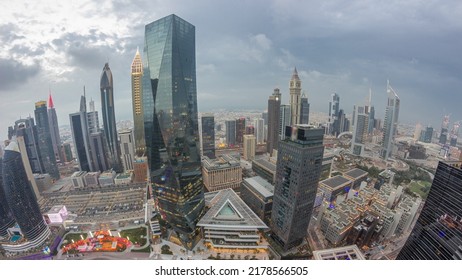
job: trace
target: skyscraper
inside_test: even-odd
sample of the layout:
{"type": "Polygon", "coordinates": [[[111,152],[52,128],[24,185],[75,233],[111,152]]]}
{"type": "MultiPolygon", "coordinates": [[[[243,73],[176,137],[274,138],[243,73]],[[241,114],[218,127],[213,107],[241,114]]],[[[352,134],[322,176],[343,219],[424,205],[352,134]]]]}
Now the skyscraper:
{"type": "Polygon", "coordinates": [[[113,86],[113,80],[112,73],[109,67],[108,63],[105,63],[102,73],[100,81],[101,99],[102,107],[102,111],[104,130],[108,145],[110,161],[110,163],[114,170],[121,172],[120,159],[120,152],[119,148],[116,124],[115,115],[114,105],[113,86]]]}
{"type": "Polygon", "coordinates": [[[120,145],[121,155],[124,171],[126,172],[129,170],[134,170],[133,164],[135,157],[134,142],[133,138],[134,139],[132,130],[128,129],[119,132],[120,140],[120,145]]]}
{"type": "Polygon", "coordinates": [[[338,123],[337,121],[340,108],[339,107],[339,97],[337,93],[333,93],[331,96],[331,100],[329,102],[328,126],[328,134],[335,135],[339,134],[338,129],[338,123]]]}
{"type": "Polygon", "coordinates": [[[381,154],[382,158],[386,160],[390,157],[393,149],[393,144],[395,136],[397,133],[398,118],[399,114],[400,100],[398,96],[390,85],[388,80],[387,82],[387,87],[388,101],[387,106],[385,111],[385,115],[383,127],[382,147],[381,154]]]}
{"type": "MultiPolygon", "coordinates": [[[[3,187],[6,199],[11,211],[23,234],[28,241],[33,245],[37,246],[43,243],[51,233],[42,216],[37,200],[27,176],[21,157],[20,151],[17,143],[12,141],[6,148],[3,160],[3,187]]],[[[18,135],[23,132],[18,130],[18,135]]]]}
{"type": "Polygon", "coordinates": [[[198,240],[199,230],[195,227],[204,210],[204,200],[200,153],[198,125],[196,80],[195,43],[195,27],[189,23],[175,15],[170,15],[146,25],[145,32],[143,90],[143,107],[145,118],[145,133],[149,167],[155,195],[161,214],[172,227],[180,240],[186,248],[191,249],[198,240]]]}
{"type": "Polygon", "coordinates": [[[281,96],[279,88],[275,88],[273,94],[269,97],[268,102],[268,111],[267,134],[267,151],[271,156],[274,148],[276,151],[279,139],[279,122],[280,116],[281,96]]]}
{"type": "Polygon", "coordinates": [[[133,115],[134,123],[134,136],[135,144],[136,156],[140,157],[145,156],[146,150],[146,145],[144,127],[143,100],[142,96],[143,90],[142,78],[143,76],[143,66],[141,56],[137,48],[135,56],[131,65],[131,74],[132,96],[133,115]]]}
{"type": "Polygon", "coordinates": [[[254,121],[254,130],[256,138],[257,144],[261,144],[264,143],[264,134],[265,130],[264,125],[264,120],[261,118],[256,118],[254,121]]]}
{"type": "Polygon", "coordinates": [[[214,118],[213,114],[206,114],[208,115],[203,115],[201,118],[201,125],[202,147],[202,152],[203,156],[206,156],[210,158],[215,158],[215,125],[214,118]]]}
{"type": "Polygon", "coordinates": [[[107,156],[107,142],[104,134],[101,130],[90,134],[89,136],[91,163],[91,171],[97,171],[104,172],[110,168],[107,156]]]}
{"type": "Polygon", "coordinates": [[[290,105],[291,115],[290,124],[293,125],[297,124],[300,120],[301,98],[301,81],[299,78],[298,73],[296,68],[295,67],[291,78],[291,79],[289,83],[290,97],[290,105]]]}
{"type": "Polygon", "coordinates": [[[451,129],[450,140],[450,146],[456,147],[457,143],[458,136],[460,124],[459,122],[455,122],[453,125],[453,128],[451,129]]]}
{"type": "Polygon", "coordinates": [[[447,141],[448,137],[449,120],[450,116],[449,115],[445,115],[442,121],[440,137],[439,138],[439,142],[440,144],[445,145],[447,141]]]}
{"type": "Polygon", "coordinates": [[[411,234],[397,257],[400,260],[458,260],[462,259],[462,223],[461,219],[462,213],[462,176],[461,161],[457,162],[439,162],[430,191],[420,215],[413,229],[411,234]]]}
{"type": "Polygon", "coordinates": [[[351,145],[351,153],[355,155],[363,155],[364,150],[368,134],[370,116],[369,118],[369,106],[355,106],[355,123],[353,123],[353,133],[351,145]]]}
{"type": "Polygon", "coordinates": [[[14,127],[10,127],[9,132],[8,138],[11,140],[17,133],[18,129],[24,129],[23,134],[24,138],[24,142],[26,149],[28,159],[33,173],[37,173],[41,174],[46,173],[43,164],[39,148],[39,140],[37,128],[33,118],[29,117],[25,119],[21,119],[16,121],[14,127]]]}
{"type": "Polygon", "coordinates": [[[35,103],[35,109],[34,111],[37,124],[38,138],[39,150],[41,157],[44,169],[44,173],[48,173],[51,177],[55,179],[59,179],[60,175],[57,167],[55,155],[53,146],[52,135],[50,130],[48,113],[46,101],[40,101],[35,103]]]}
{"type": "Polygon", "coordinates": [[[242,118],[236,119],[236,144],[242,147],[243,143],[243,137],[245,134],[246,124],[246,120],[244,117],[240,117],[242,118]]]}
{"type": "Polygon", "coordinates": [[[243,158],[248,161],[255,159],[256,143],[256,137],[253,135],[244,135],[243,152],[243,158]]]}
{"type": "Polygon", "coordinates": [[[310,127],[306,125],[297,125],[299,126],[286,127],[285,134],[286,138],[279,142],[278,156],[276,172],[276,178],[271,219],[272,223],[271,228],[275,235],[278,242],[282,247],[285,252],[301,243],[306,234],[314,203],[321,171],[324,147],[323,144],[323,138],[324,130],[310,127]]]}
{"type": "Polygon", "coordinates": [[[308,99],[306,95],[303,93],[301,97],[300,110],[300,124],[309,124],[309,110],[310,104],[308,103],[308,99]]]}
{"type": "Polygon", "coordinates": [[[90,148],[90,143],[88,129],[88,123],[86,107],[86,99],[85,95],[81,96],[80,108],[79,112],[75,113],[69,115],[72,134],[74,142],[74,146],[80,170],[89,172],[94,171],[91,159],[90,148]]]}
{"type": "Polygon", "coordinates": [[[0,157],[0,238],[2,237],[6,237],[7,235],[7,229],[14,226],[15,222],[13,215],[9,206],[8,206],[3,185],[3,176],[2,171],[3,159],[4,158],[0,157]]]}
{"type": "Polygon", "coordinates": [[[60,136],[58,123],[57,116],[52,97],[50,92],[48,102],[48,116],[49,126],[51,137],[52,145],[55,156],[56,161],[59,161],[64,162],[63,156],[64,158],[64,156],[61,151],[61,140],[60,136]]]}
{"type": "Polygon", "coordinates": [[[280,116],[279,123],[279,139],[281,140],[285,139],[285,127],[290,125],[292,113],[291,115],[291,106],[289,105],[281,105],[280,107],[280,111],[279,118],[280,116]]]}
{"type": "Polygon", "coordinates": [[[95,105],[93,100],[89,101],[90,111],[86,112],[87,117],[88,129],[88,133],[90,134],[100,132],[99,120],[98,113],[95,109],[95,105]]]}
{"type": "Polygon", "coordinates": [[[234,120],[227,120],[229,121],[225,121],[226,135],[226,142],[229,148],[230,147],[234,147],[236,144],[236,121],[234,120]]]}

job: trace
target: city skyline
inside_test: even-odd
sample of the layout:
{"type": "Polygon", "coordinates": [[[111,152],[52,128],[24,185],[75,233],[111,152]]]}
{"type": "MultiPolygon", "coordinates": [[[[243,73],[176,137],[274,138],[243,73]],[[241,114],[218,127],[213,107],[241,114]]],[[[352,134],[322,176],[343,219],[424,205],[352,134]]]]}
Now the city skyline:
{"type": "MultiPolygon", "coordinates": [[[[267,97],[276,86],[281,89],[283,104],[289,104],[288,76],[297,68],[313,111],[326,112],[329,95],[336,91],[342,98],[342,106],[348,115],[353,111],[353,105],[363,100],[371,86],[372,100],[378,118],[383,118],[386,101],[386,79],[390,80],[404,104],[413,104],[413,110],[402,109],[400,121],[430,123],[437,128],[442,115],[451,114],[452,121],[461,119],[455,106],[461,97],[456,94],[462,83],[456,75],[461,64],[456,52],[461,40],[454,36],[461,28],[456,19],[461,10],[460,4],[453,3],[420,5],[414,2],[384,6],[353,3],[346,5],[333,4],[316,7],[308,3],[282,3],[274,1],[265,5],[261,2],[244,3],[237,20],[235,7],[230,4],[217,5],[213,2],[201,1],[191,6],[174,2],[151,4],[142,2],[131,5],[108,2],[102,4],[105,8],[104,15],[113,13],[112,17],[103,16],[94,3],[50,5],[46,2],[28,3],[21,1],[6,9],[2,9],[0,20],[1,37],[5,47],[0,52],[0,95],[17,97],[1,104],[2,118],[8,123],[30,114],[36,101],[45,100],[51,87],[60,125],[68,124],[67,115],[76,109],[68,99],[75,94],[76,103],[84,84],[87,88],[88,98],[99,99],[98,78],[101,64],[109,62],[113,72],[121,81],[116,81],[117,95],[115,102],[118,120],[132,119],[131,100],[129,66],[137,46],[143,46],[143,26],[152,20],[174,13],[192,22],[202,31],[197,36],[198,99],[199,111],[208,111],[213,108],[265,110],[267,97]],[[71,23],[67,18],[70,11],[75,12],[71,23]],[[264,7],[265,13],[255,13],[264,7]],[[412,10],[412,16],[402,17],[412,10]],[[298,6],[295,10],[287,7],[298,6]]],[[[6,139],[4,131],[0,139],[6,139]]]]}

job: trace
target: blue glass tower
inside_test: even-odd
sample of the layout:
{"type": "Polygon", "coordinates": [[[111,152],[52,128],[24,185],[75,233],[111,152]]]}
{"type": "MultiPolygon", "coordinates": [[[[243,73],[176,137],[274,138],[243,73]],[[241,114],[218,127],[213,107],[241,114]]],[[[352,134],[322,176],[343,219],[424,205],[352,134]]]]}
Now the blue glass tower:
{"type": "Polygon", "coordinates": [[[154,194],[158,202],[159,208],[164,218],[174,229],[183,245],[190,250],[198,240],[196,225],[204,210],[204,200],[200,158],[197,105],[195,51],[195,27],[189,23],[175,15],[170,15],[149,24],[145,28],[143,91],[143,103],[147,154],[154,194]]]}
{"type": "Polygon", "coordinates": [[[0,237],[7,236],[7,229],[13,226],[14,226],[15,222],[13,216],[9,207],[5,196],[5,192],[3,188],[3,181],[2,168],[3,160],[0,156],[0,237]]]}

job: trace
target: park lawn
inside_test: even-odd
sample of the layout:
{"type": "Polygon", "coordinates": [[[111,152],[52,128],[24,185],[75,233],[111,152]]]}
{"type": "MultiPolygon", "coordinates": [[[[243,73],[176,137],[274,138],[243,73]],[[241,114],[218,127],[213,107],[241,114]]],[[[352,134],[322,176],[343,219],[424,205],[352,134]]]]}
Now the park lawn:
{"type": "Polygon", "coordinates": [[[129,237],[129,240],[134,244],[141,246],[145,245],[147,241],[147,237],[146,239],[147,233],[146,228],[142,227],[137,228],[125,230],[120,231],[120,233],[121,237],[125,238],[129,237]]]}
{"type": "Polygon", "coordinates": [[[430,189],[431,184],[430,182],[422,181],[414,181],[409,184],[410,191],[411,191],[417,194],[423,198],[424,199],[427,197],[430,189]],[[426,190],[423,189],[426,188],[426,190]]]}

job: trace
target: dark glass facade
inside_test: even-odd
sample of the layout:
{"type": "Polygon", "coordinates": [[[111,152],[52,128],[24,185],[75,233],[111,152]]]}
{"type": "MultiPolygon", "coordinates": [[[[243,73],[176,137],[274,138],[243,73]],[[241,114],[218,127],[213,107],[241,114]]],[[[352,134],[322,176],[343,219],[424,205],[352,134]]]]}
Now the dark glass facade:
{"type": "Polygon", "coordinates": [[[13,226],[14,226],[15,222],[11,211],[7,203],[7,202],[3,185],[3,176],[2,172],[3,170],[2,166],[3,164],[3,160],[0,156],[0,237],[5,236],[7,236],[7,229],[13,226]]]}
{"type": "Polygon", "coordinates": [[[303,94],[301,98],[300,107],[300,124],[309,124],[309,109],[310,105],[308,102],[308,98],[303,94]]]}
{"type": "Polygon", "coordinates": [[[80,112],[78,113],[70,114],[70,123],[74,141],[74,146],[79,164],[80,170],[89,172],[92,171],[89,152],[89,149],[87,148],[88,142],[88,134],[86,122],[86,112],[80,112]]]}
{"type": "Polygon", "coordinates": [[[145,119],[145,132],[148,160],[154,193],[157,200],[161,214],[173,228],[181,241],[186,248],[192,248],[198,240],[196,225],[204,210],[203,182],[202,182],[198,125],[195,59],[195,27],[182,19],[175,15],[171,15],[146,25],[145,30],[143,89],[143,107],[145,119]]]}
{"type": "Polygon", "coordinates": [[[25,143],[27,154],[30,164],[33,173],[37,173],[41,174],[46,173],[43,164],[39,148],[39,140],[37,128],[33,118],[29,117],[25,119],[16,120],[14,128],[9,129],[9,139],[11,140],[14,135],[15,135],[19,129],[23,129],[23,135],[25,143]]]}
{"type": "Polygon", "coordinates": [[[37,124],[38,138],[39,149],[44,169],[44,173],[48,173],[52,178],[56,179],[60,179],[59,171],[57,167],[55,155],[53,147],[53,143],[49,123],[49,119],[47,106],[45,101],[36,102],[34,111],[35,115],[35,119],[37,124]]]}
{"type": "Polygon", "coordinates": [[[268,100],[268,109],[267,142],[267,152],[272,155],[273,149],[278,150],[279,132],[280,112],[281,100],[281,96],[280,92],[278,88],[276,88],[273,93],[268,100]]]}
{"type": "Polygon", "coordinates": [[[461,249],[462,245],[462,171],[460,161],[453,164],[439,162],[432,185],[424,206],[413,230],[407,241],[397,257],[400,260],[443,260],[462,259],[461,249]]]}
{"type": "Polygon", "coordinates": [[[228,146],[228,147],[233,148],[236,144],[236,121],[234,120],[228,120],[230,121],[225,121],[226,135],[226,142],[228,146]]]}
{"type": "Polygon", "coordinates": [[[16,221],[21,229],[24,236],[29,240],[37,239],[44,235],[48,230],[47,226],[42,216],[37,200],[30,183],[28,180],[19,150],[16,143],[12,141],[6,149],[3,160],[3,180],[5,196],[8,204],[16,221]]]}
{"type": "Polygon", "coordinates": [[[121,172],[122,170],[120,162],[120,149],[118,141],[117,130],[116,125],[114,105],[113,86],[113,80],[112,73],[109,67],[108,63],[106,63],[103,69],[100,81],[102,112],[103,122],[105,135],[107,140],[111,164],[112,168],[118,172],[121,172]]]}
{"type": "Polygon", "coordinates": [[[245,134],[246,125],[245,118],[240,118],[236,120],[236,144],[240,146],[241,148],[243,145],[243,137],[245,134]]]}
{"type": "Polygon", "coordinates": [[[276,178],[272,214],[271,219],[272,223],[271,228],[275,234],[275,238],[286,251],[300,244],[306,235],[315,199],[322,167],[323,155],[324,148],[323,143],[323,138],[324,130],[299,125],[293,127],[287,126],[285,133],[286,138],[278,143],[278,156],[276,172],[276,178]]]}
{"type": "Polygon", "coordinates": [[[202,147],[203,155],[208,157],[211,158],[215,158],[215,133],[214,126],[215,128],[214,116],[212,115],[208,115],[206,116],[202,116],[201,118],[202,132],[202,147]]]}

